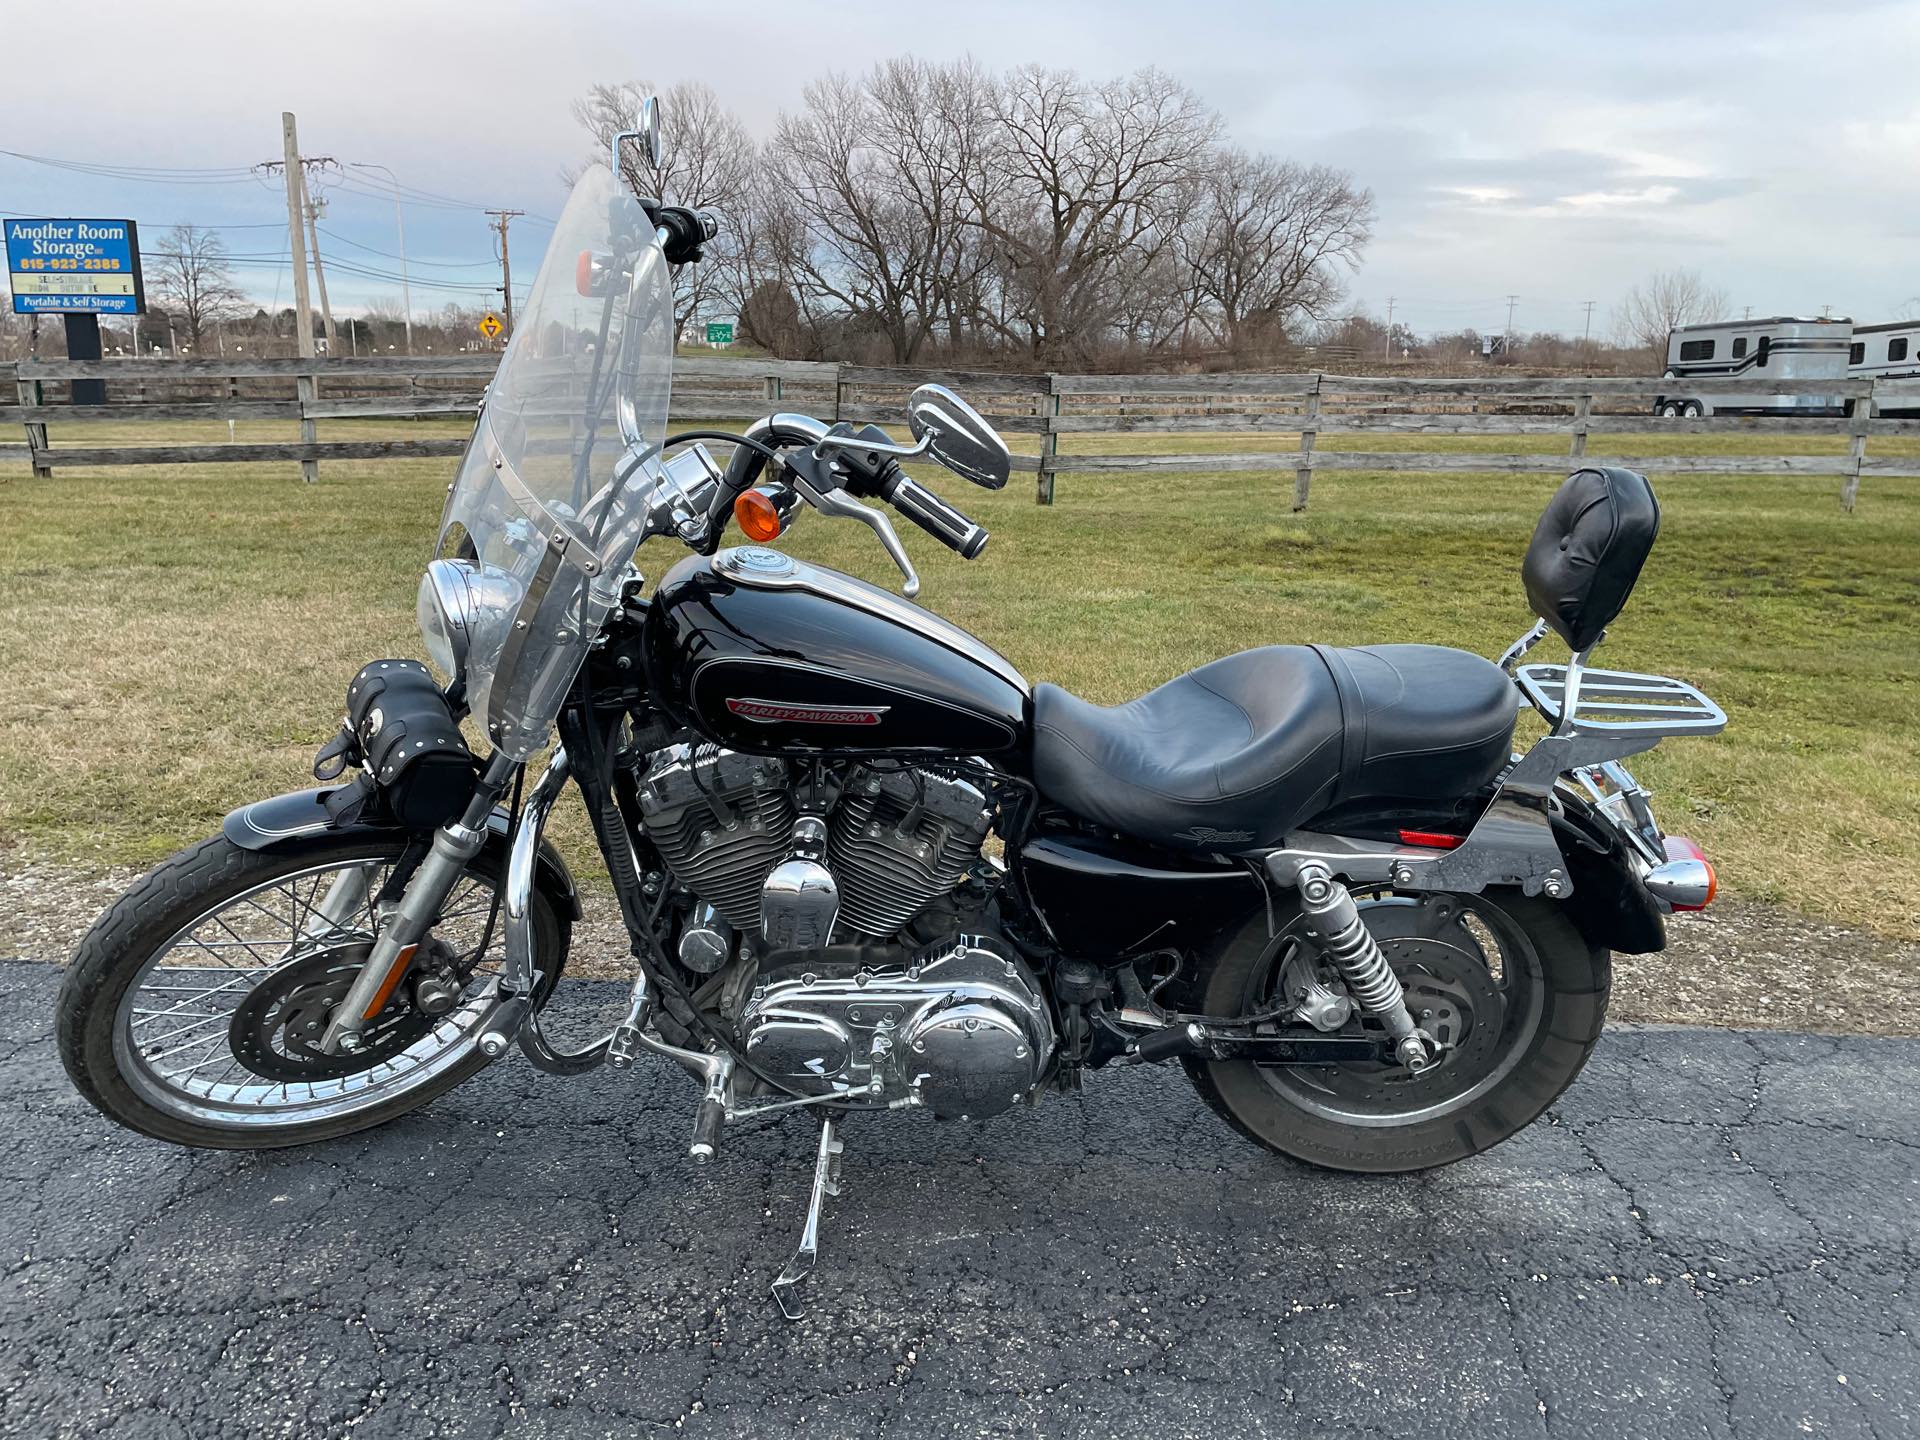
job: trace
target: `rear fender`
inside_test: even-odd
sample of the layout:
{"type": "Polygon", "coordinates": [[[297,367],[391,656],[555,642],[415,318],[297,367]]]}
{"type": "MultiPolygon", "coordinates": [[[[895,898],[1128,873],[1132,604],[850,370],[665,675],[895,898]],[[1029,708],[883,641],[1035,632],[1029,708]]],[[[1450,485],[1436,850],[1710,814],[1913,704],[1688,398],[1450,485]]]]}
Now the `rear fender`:
{"type": "MultiPolygon", "coordinates": [[[[359,817],[337,822],[326,808],[328,799],[344,787],[327,787],[294,792],[255,802],[232,811],[222,822],[222,833],[229,842],[243,849],[268,853],[293,847],[322,834],[345,840],[405,837],[409,832],[396,822],[363,812],[359,817]]],[[[544,839],[537,856],[535,884],[559,915],[575,921],[582,916],[577,886],[562,855],[544,839]]],[[[488,837],[482,850],[505,870],[510,840],[509,818],[505,810],[497,807],[488,818],[488,837]]]]}
{"type": "Polygon", "coordinates": [[[1666,948],[1664,913],[1640,879],[1620,838],[1594,814],[1586,798],[1563,787],[1555,793],[1560,803],[1552,818],[1555,837],[1567,865],[1574,892],[1560,904],[1588,944],[1622,954],[1654,953],[1666,948]]]}

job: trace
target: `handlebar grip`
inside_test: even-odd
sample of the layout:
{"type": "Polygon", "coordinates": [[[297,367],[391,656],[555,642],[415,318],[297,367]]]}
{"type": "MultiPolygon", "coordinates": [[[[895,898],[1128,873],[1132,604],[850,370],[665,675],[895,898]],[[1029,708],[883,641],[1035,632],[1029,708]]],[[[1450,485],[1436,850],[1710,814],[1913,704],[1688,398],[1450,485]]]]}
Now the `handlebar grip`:
{"type": "Polygon", "coordinates": [[[897,469],[881,489],[883,497],[916,525],[966,559],[976,558],[988,543],[989,532],[933,492],[902,474],[897,469]]]}

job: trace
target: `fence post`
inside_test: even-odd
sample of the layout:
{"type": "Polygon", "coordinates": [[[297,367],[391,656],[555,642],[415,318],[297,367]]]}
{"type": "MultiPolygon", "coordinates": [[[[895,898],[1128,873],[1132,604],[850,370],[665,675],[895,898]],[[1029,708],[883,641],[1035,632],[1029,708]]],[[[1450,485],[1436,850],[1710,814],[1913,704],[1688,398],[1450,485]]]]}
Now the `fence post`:
{"type": "Polygon", "coordinates": [[[1046,432],[1042,437],[1040,460],[1037,481],[1036,503],[1045,506],[1053,505],[1055,481],[1051,463],[1058,453],[1058,435],[1053,422],[1062,409],[1057,374],[1049,372],[1047,393],[1039,398],[1035,407],[1037,413],[1047,420],[1046,432]]]}
{"type": "Polygon", "coordinates": [[[777,411],[782,397],[782,385],[781,378],[777,375],[767,375],[765,379],[765,399],[772,408],[777,411]]]}
{"type": "Polygon", "coordinates": [[[1870,381],[1868,394],[1855,400],[1849,427],[1851,437],[1849,449],[1849,467],[1841,495],[1843,509],[1850,514],[1854,509],[1858,494],[1862,461],[1865,457],[1869,425],[1874,415],[1876,404],[1877,380],[1870,381]]]}
{"type": "Polygon", "coordinates": [[[1573,414],[1570,453],[1571,458],[1583,458],[1586,454],[1589,426],[1594,398],[1592,395],[1582,395],[1577,400],[1573,414]]]}
{"type": "Polygon", "coordinates": [[[1307,395],[1307,403],[1300,443],[1301,458],[1296,473],[1294,498],[1292,508],[1296,514],[1307,509],[1313,472],[1313,454],[1316,443],[1321,404],[1321,392],[1324,376],[1322,372],[1315,372],[1313,384],[1307,395]]]}
{"type": "Polygon", "coordinates": [[[851,387],[845,379],[845,365],[836,365],[834,389],[834,410],[833,419],[836,424],[840,423],[849,401],[851,387]]]}
{"type": "MultiPolygon", "coordinates": [[[[296,395],[301,411],[299,430],[301,444],[313,444],[317,442],[317,425],[311,414],[318,397],[317,376],[310,370],[295,376],[296,395]]],[[[300,462],[302,479],[308,484],[318,480],[318,460],[304,459],[300,462]]]]}
{"type": "MultiPolygon", "coordinates": [[[[24,426],[28,443],[32,450],[32,476],[38,479],[52,479],[52,469],[41,461],[48,446],[47,430],[45,424],[28,422],[24,426]]],[[[39,406],[42,402],[42,386],[40,381],[20,378],[15,382],[18,402],[24,406],[39,406]]]]}

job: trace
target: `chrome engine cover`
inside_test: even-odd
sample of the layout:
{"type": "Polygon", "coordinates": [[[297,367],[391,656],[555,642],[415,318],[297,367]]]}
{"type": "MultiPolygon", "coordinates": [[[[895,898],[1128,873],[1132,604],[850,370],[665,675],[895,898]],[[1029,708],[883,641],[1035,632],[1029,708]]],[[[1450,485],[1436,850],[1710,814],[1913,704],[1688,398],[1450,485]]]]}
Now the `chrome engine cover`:
{"type": "Polygon", "coordinates": [[[838,1094],[859,1105],[921,1104],[943,1117],[976,1117],[1000,1113],[1030,1095],[1045,1077],[1056,1039],[1045,998],[1028,966],[998,942],[984,937],[960,936],[894,963],[865,964],[839,957],[884,952],[832,946],[795,957],[760,976],[739,1023],[748,1057],[757,1068],[803,1094],[838,1094]]]}

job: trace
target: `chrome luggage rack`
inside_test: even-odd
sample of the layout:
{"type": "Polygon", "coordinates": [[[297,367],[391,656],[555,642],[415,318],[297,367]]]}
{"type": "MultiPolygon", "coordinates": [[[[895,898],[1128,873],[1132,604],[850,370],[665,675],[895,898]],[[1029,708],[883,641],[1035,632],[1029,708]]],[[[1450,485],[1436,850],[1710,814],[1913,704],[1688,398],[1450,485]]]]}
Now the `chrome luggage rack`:
{"type": "Polygon", "coordinates": [[[1571,665],[1539,664],[1520,666],[1513,676],[1528,701],[1559,732],[1597,734],[1635,734],[1655,736],[1704,735],[1720,733],[1728,722],[1723,710],[1696,687],[1675,678],[1651,674],[1586,668],[1578,663],[1571,665]]]}

